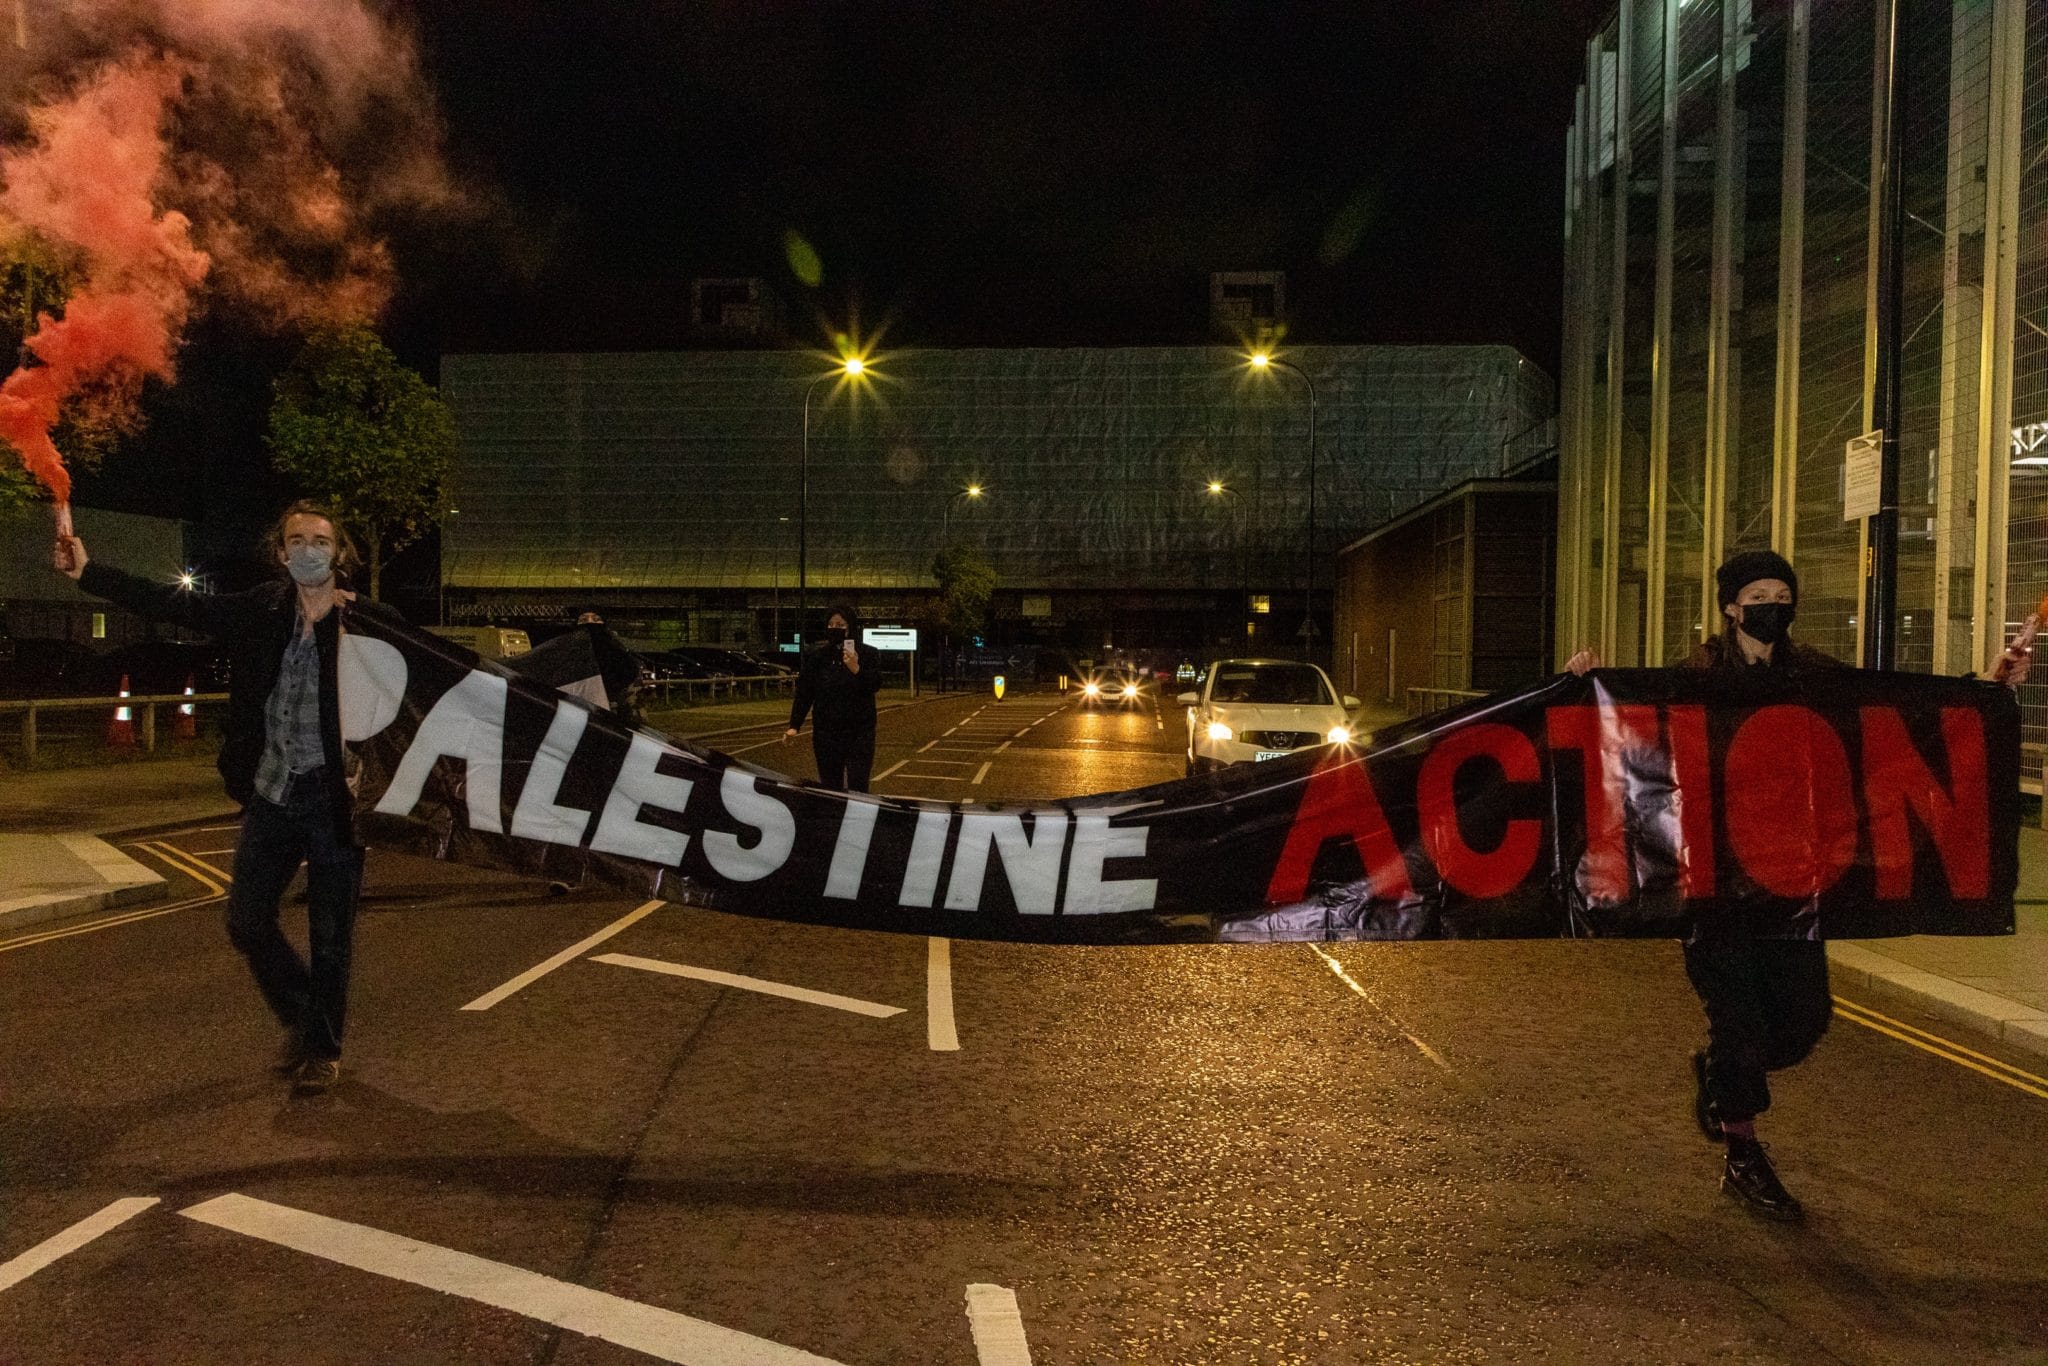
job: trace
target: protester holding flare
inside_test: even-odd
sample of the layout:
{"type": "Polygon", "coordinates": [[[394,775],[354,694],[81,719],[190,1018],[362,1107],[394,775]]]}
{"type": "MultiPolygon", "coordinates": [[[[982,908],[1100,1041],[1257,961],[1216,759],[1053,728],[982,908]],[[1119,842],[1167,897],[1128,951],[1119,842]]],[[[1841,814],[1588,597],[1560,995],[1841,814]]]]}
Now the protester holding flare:
{"type": "MultiPolygon", "coordinates": [[[[1727,1145],[1722,1189],[1761,1215],[1780,1220],[1799,1220],[1804,1208],[1781,1183],[1755,1130],[1755,1121],[1770,1106],[1769,1073],[1796,1065],[1810,1054],[1827,1029],[1833,1010],[1824,942],[1817,940],[1757,939],[1699,922],[1683,947],[1686,972],[1707,1016],[1709,1046],[1692,1054],[1695,1120],[1707,1139],[1727,1145]]],[[[1718,603],[1726,629],[1702,644],[1678,668],[1745,674],[1765,670],[1772,678],[1813,679],[1849,666],[1790,637],[1798,599],[1798,578],[1791,564],[1773,551],[1755,550],[1735,554],[1717,570],[1718,603]]],[[[2048,611],[2047,597],[1995,662],[1990,679],[2016,689],[2028,676],[2036,633],[2048,611]]],[[[1566,667],[1579,676],[1600,665],[1593,650],[1579,650],[1566,667]]]]}
{"type": "Polygon", "coordinates": [[[291,1078],[295,1095],[324,1094],[337,1082],[345,1023],[352,940],[365,856],[354,835],[347,755],[342,745],[337,690],[338,643],[351,614],[393,615],[339,587],[356,558],[353,545],[329,510],[304,500],[288,508],[273,527],[267,548],[288,579],[242,593],[215,595],[157,583],[89,561],[86,546],[77,535],[59,533],[53,566],[89,592],[143,614],[213,636],[231,653],[229,717],[218,763],[229,794],[245,807],[226,916],[229,939],[246,957],[261,993],[287,1034],[278,1070],[291,1078]],[[278,927],[282,898],[302,861],[307,866],[310,962],[301,960],[278,927]]]}

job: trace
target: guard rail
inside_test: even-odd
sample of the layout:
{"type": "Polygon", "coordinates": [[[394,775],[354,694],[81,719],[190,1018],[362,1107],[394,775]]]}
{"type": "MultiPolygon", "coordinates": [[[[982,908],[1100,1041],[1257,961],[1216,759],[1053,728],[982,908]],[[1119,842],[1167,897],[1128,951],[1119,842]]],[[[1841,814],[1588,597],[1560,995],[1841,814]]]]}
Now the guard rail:
{"type": "Polygon", "coordinates": [[[37,753],[41,715],[49,712],[130,708],[137,742],[145,752],[153,752],[156,746],[157,708],[166,705],[193,705],[224,702],[229,698],[227,693],[184,694],[174,693],[124,696],[47,698],[0,701],[0,714],[20,713],[21,746],[24,760],[32,762],[37,753]]]}

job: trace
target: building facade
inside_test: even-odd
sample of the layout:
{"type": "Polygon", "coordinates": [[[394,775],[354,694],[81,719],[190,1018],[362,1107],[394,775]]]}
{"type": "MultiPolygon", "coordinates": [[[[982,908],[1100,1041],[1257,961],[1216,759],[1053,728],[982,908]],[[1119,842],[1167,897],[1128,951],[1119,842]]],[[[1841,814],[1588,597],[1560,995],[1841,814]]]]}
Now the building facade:
{"type": "MultiPolygon", "coordinates": [[[[1846,660],[1861,658],[1868,525],[1844,514],[1846,443],[1875,427],[1877,260],[1888,22],[1899,3],[1904,278],[1898,665],[1948,674],[1983,667],[2048,586],[2048,89],[2048,3],[2021,0],[1626,0],[1591,44],[1567,148],[1566,293],[1561,381],[1556,657],[1592,644],[1612,663],[1654,665],[1679,658],[1719,625],[1711,575],[1725,554],[1762,546],[1788,554],[1802,575],[1798,637],[1846,660]]],[[[2023,691],[2029,745],[2048,742],[2048,686],[2023,691]]]]}
{"type": "Polygon", "coordinates": [[[998,575],[991,634],[1006,643],[1174,650],[1299,647],[1304,602],[1312,602],[1319,652],[1327,655],[1332,552],[1360,531],[1469,478],[1492,476],[1552,443],[1553,386],[1545,374],[1506,347],[1295,347],[1263,374],[1226,347],[920,351],[876,358],[858,384],[835,376],[829,359],[786,351],[446,356],[441,378],[460,436],[442,563],[451,620],[540,618],[586,602],[634,624],[641,638],[756,645],[794,635],[800,560],[815,624],[824,603],[851,597],[869,618],[913,618],[934,591],[933,558],[944,540],[979,553],[998,575]]]}

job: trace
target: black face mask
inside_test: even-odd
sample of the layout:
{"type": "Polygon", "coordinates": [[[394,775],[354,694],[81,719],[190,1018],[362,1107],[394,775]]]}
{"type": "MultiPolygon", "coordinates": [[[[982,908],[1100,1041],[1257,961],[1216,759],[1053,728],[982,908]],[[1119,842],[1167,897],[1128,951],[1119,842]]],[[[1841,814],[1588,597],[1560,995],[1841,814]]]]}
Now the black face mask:
{"type": "Polygon", "coordinates": [[[826,638],[829,644],[835,648],[841,646],[847,638],[847,631],[842,628],[826,628],[826,638]]]}
{"type": "Polygon", "coordinates": [[[1785,639],[1795,614],[1794,605],[1786,603],[1754,603],[1741,607],[1742,618],[1738,625],[1742,631],[1761,644],[1773,646],[1785,639]]]}

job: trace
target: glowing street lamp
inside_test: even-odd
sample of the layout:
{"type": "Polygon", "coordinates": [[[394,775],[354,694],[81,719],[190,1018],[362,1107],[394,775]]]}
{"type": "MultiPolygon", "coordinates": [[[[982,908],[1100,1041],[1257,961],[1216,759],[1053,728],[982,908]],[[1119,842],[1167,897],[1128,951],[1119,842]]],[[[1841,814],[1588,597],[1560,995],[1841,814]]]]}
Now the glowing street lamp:
{"type": "Polygon", "coordinates": [[[190,591],[195,587],[196,577],[192,570],[187,569],[180,572],[178,576],[179,587],[183,590],[190,591]]]}
{"type": "Polygon", "coordinates": [[[962,499],[979,500],[986,491],[984,486],[978,483],[971,483],[947,498],[942,511],[942,534],[941,547],[942,551],[950,546],[950,513],[953,506],[962,499]]]}
{"type": "Polygon", "coordinates": [[[1206,482],[1206,493],[1213,499],[1228,499],[1231,506],[1236,537],[1240,574],[1240,592],[1235,618],[1241,619],[1247,614],[1249,594],[1248,581],[1248,567],[1245,555],[1245,542],[1242,498],[1238,490],[1230,488],[1221,480],[1211,479],[1206,482]]]}
{"type": "Polygon", "coordinates": [[[803,410],[799,527],[799,599],[797,619],[797,634],[800,648],[805,642],[808,616],[807,577],[808,478],[811,400],[818,386],[828,380],[836,380],[841,384],[860,381],[867,372],[867,365],[859,355],[847,354],[834,368],[816,376],[805,389],[803,410]]]}
{"type": "Polygon", "coordinates": [[[1305,542],[1304,620],[1301,632],[1304,643],[1304,655],[1309,653],[1314,638],[1313,599],[1315,572],[1316,499],[1317,489],[1316,436],[1317,394],[1312,379],[1299,367],[1266,351],[1253,351],[1246,356],[1251,371],[1261,374],[1284,370],[1298,377],[1306,388],[1309,404],[1307,468],[1308,485],[1307,524],[1305,542]]]}

